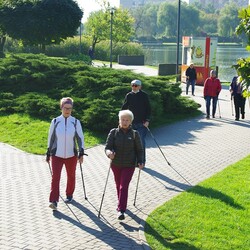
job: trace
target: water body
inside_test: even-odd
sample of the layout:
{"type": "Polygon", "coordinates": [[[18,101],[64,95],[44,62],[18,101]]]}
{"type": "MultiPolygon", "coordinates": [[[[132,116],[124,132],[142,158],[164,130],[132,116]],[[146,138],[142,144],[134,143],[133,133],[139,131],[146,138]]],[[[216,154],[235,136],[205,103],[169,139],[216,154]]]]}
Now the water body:
{"type": "MultiPolygon", "coordinates": [[[[216,60],[216,64],[219,68],[218,77],[223,82],[230,82],[236,74],[236,70],[231,66],[237,63],[237,59],[242,58],[250,57],[250,52],[245,49],[246,48],[241,47],[237,47],[233,46],[229,47],[218,46],[217,49],[216,60]]],[[[149,65],[153,65],[157,66],[159,64],[163,63],[176,64],[176,46],[168,45],[144,45],[145,57],[145,64],[149,65]]],[[[179,62],[180,64],[182,61],[182,50],[180,47],[179,62]]]]}

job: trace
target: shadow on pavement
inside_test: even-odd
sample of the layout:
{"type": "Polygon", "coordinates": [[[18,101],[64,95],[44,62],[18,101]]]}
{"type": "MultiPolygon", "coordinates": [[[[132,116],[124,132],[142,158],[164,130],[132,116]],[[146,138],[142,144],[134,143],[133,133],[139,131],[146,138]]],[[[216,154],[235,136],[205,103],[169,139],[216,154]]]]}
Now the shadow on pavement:
{"type": "Polygon", "coordinates": [[[198,185],[188,190],[187,192],[196,194],[213,199],[215,199],[220,200],[220,201],[225,203],[225,204],[237,209],[244,210],[244,207],[243,207],[235,202],[233,198],[219,191],[212,188],[206,188],[198,185]]]}
{"type": "Polygon", "coordinates": [[[193,186],[188,185],[184,183],[181,183],[170,178],[152,169],[148,168],[144,168],[144,170],[142,170],[154,178],[157,181],[161,183],[166,189],[171,190],[178,192],[181,192],[183,190],[186,190],[192,187],[193,186]],[[176,188],[172,188],[168,187],[167,186],[166,184],[160,181],[161,180],[173,186],[175,186],[182,190],[178,190],[176,188]]]}
{"type": "Polygon", "coordinates": [[[86,215],[97,225],[100,230],[85,225],[81,222],[74,219],[59,211],[53,211],[53,214],[55,218],[62,220],[62,219],[69,222],[73,225],[76,226],[82,230],[83,230],[91,235],[93,235],[100,240],[104,242],[108,245],[113,249],[119,249],[119,242],[121,241],[125,242],[129,238],[131,246],[135,249],[138,247],[138,249],[142,247],[142,245],[141,244],[137,244],[135,240],[131,237],[131,235],[126,236],[125,233],[120,233],[117,228],[114,228],[110,223],[109,225],[97,217],[98,216],[81,204],[75,201],[73,201],[70,205],[74,206],[80,210],[86,215]]]}

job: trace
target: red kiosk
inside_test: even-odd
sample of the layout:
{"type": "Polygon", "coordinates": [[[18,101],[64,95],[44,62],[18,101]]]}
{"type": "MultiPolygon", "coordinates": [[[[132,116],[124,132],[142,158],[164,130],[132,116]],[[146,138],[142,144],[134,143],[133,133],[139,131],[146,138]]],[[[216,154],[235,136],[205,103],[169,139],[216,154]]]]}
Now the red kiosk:
{"type": "Polygon", "coordinates": [[[210,69],[216,69],[216,54],[217,42],[217,38],[203,37],[198,37],[196,38],[185,36],[182,39],[182,59],[181,78],[182,82],[186,82],[186,78],[185,73],[186,70],[189,66],[191,62],[193,63],[197,73],[197,78],[196,85],[203,85],[205,80],[209,75],[210,69]]]}

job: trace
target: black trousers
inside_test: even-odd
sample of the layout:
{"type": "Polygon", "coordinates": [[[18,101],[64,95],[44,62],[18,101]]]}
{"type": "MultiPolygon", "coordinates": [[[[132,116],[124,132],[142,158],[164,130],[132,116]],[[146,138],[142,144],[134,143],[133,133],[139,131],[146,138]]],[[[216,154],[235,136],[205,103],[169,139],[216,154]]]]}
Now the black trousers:
{"type": "Polygon", "coordinates": [[[245,110],[245,105],[246,99],[240,94],[236,94],[235,96],[234,94],[234,98],[235,114],[235,118],[238,119],[239,119],[240,113],[242,116],[242,118],[244,118],[245,110]]]}

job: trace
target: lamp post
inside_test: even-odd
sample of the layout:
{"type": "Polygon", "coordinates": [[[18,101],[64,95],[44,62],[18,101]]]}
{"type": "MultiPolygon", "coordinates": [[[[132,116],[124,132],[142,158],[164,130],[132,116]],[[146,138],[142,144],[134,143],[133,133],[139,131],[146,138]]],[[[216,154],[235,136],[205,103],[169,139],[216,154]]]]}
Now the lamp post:
{"type": "Polygon", "coordinates": [[[178,82],[179,65],[179,51],[180,35],[180,16],[181,4],[181,0],[178,0],[178,8],[177,23],[177,48],[176,63],[176,73],[177,77],[176,78],[176,82],[178,82]]]}
{"type": "Polygon", "coordinates": [[[82,23],[80,19],[80,33],[79,31],[80,39],[80,46],[79,51],[81,56],[82,50],[82,39],[81,41],[82,37],[82,23]]]}
{"type": "Polygon", "coordinates": [[[115,8],[114,10],[113,6],[110,10],[110,68],[112,68],[112,41],[113,25],[113,17],[115,8]]]}

